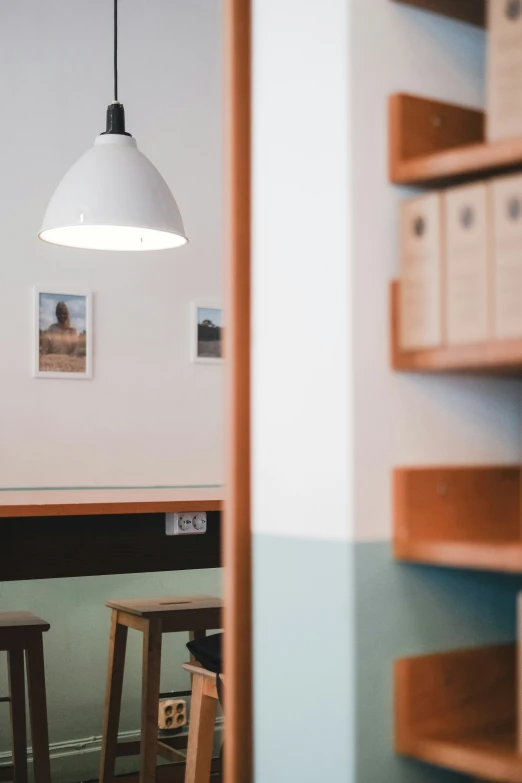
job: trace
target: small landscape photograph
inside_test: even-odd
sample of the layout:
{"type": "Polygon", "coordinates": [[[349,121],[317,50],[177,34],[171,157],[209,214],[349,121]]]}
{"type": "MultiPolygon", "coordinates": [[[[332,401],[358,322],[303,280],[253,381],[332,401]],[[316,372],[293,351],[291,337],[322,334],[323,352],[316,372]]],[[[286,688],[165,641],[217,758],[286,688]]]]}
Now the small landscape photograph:
{"type": "Polygon", "coordinates": [[[207,306],[196,304],[194,308],[195,313],[196,327],[194,359],[195,362],[212,363],[221,362],[223,354],[223,312],[221,308],[212,306],[207,306]]]}

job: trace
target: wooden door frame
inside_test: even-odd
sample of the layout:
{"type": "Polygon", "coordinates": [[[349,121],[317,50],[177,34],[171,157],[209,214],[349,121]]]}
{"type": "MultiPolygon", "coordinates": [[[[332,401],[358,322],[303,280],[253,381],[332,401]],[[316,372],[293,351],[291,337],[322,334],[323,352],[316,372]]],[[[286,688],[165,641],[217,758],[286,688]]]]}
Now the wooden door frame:
{"type": "Polygon", "coordinates": [[[250,253],[251,113],[251,0],[224,0],[226,78],[225,107],[226,161],[224,178],[227,185],[225,276],[227,319],[225,352],[227,369],[227,453],[226,494],[223,533],[223,550],[225,597],[225,644],[226,702],[225,783],[251,783],[253,778],[252,685],[252,613],[250,495],[250,299],[251,273],[250,253]]]}

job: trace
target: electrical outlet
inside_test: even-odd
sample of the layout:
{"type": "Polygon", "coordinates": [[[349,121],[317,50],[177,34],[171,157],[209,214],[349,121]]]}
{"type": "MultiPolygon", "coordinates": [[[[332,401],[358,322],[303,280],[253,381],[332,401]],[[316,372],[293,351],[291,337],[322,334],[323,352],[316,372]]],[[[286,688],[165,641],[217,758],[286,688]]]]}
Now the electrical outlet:
{"type": "Polygon", "coordinates": [[[190,513],[168,513],[165,515],[166,521],[166,535],[179,535],[202,534],[206,533],[207,527],[207,517],[206,512],[194,512],[190,513]]]}
{"type": "Polygon", "coordinates": [[[161,730],[168,730],[182,728],[187,722],[187,710],[185,700],[179,699],[163,699],[159,701],[158,722],[158,728],[161,730]]]}

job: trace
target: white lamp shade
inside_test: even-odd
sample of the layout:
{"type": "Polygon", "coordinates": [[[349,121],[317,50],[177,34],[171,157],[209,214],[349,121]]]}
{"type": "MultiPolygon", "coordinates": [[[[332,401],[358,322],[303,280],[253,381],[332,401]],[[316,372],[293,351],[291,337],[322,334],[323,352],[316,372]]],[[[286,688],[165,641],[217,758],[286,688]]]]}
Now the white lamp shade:
{"type": "Polygon", "coordinates": [[[84,154],[62,179],[48,205],[39,236],[42,240],[55,244],[87,249],[132,251],[157,250],[179,247],[187,242],[179,209],[167,184],[155,167],[138,149],[134,138],[121,134],[109,133],[97,137],[94,146],[84,154]]]}

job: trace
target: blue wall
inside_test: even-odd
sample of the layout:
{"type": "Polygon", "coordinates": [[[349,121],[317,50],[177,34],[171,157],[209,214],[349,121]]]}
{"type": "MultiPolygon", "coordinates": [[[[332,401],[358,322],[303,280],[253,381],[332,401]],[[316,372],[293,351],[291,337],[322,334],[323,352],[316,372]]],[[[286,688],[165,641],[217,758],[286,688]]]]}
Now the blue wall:
{"type": "Polygon", "coordinates": [[[354,736],[351,707],[354,703],[353,626],[354,604],[348,581],[350,551],[344,543],[256,535],[253,539],[254,583],[254,623],[255,783],[347,783],[354,780],[354,736]]]}
{"type": "Polygon", "coordinates": [[[515,638],[516,592],[522,589],[522,579],[492,574],[398,564],[393,561],[389,542],[358,544],[266,536],[254,536],[254,570],[256,783],[453,783],[467,778],[396,756],[393,749],[393,662],[395,658],[483,644],[500,643],[515,638]]]}

